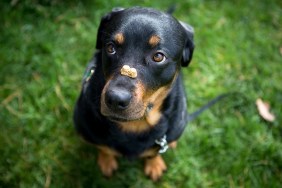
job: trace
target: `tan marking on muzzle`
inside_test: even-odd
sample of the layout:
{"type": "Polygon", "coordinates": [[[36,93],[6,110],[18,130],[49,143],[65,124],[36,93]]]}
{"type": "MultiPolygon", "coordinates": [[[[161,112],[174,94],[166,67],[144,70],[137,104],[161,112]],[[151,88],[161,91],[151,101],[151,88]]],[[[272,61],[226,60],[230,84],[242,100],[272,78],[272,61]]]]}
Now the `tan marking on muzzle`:
{"type": "Polygon", "coordinates": [[[121,68],[120,73],[121,71],[121,75],[127,76],[131,78],[136,78],[137,76],[137,70],[134,68],[130,68],[130,66],[126,65],[125,65],[121,68]]]}

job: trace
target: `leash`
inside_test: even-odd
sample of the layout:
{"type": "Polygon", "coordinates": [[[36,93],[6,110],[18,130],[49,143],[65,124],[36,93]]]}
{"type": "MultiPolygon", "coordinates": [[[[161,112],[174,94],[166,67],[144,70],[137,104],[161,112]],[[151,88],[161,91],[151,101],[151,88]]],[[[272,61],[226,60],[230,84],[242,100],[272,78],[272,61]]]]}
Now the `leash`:
{"type": "Polygon", "coordinates": [[[215,104],[219,102],[227,97],[231,96],[232,95],[236,95],[234,94],[239,95],[237,94],[242,95],[242,93],[236,92],[230,92],[223,94],[219,95],[200,108],[194,112],[190,114],[188,114],[187,118],[187,122],[191,122],[192,121],[206,110],[215,104]]]}
{"type": "MultiPolygon", "coordinates": [[[[206,110],[215,104],[228,97],[236,94],[237,95],[242,95],[242,93],[236,92],[230,92],[228,93],[227,93],[219,95],[194,112],[190,114],[188,114],[187,119],[186,118],[187,122],[188,123],[192,121],[197,117],[203,113],[206,110]]],[[[159,146],[160,147],[158,151],[161,154],[166,152],[169,148],[167,140],[167,136],[165,134],[164,136],[160,138],[155,140],[155,144],[159,146]]]]}

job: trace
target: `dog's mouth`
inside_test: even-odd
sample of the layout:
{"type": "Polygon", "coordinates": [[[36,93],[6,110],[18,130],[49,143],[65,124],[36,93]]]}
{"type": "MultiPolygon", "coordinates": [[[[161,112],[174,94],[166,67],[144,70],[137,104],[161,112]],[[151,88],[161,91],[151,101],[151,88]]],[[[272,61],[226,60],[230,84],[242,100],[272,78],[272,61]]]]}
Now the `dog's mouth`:
{"type": "Polygon", "coordinates": [[[138,107],[132,108],[132,110],[129,109],[128,111],[124,112],[120,111],[118,112],[114,112],[109,109],[105,110],[102,110],[102,114],[108,118],[110,120],[114,122],[131,122],[136,121],[145,120],[147,115],[151,110],[153,108],[153,104],[149,103],[144,109],[144,107],[139,111],[137,111],[135,110],[142,107],[138,107]]]}
{"type": "Polygon", "coordinates": [[[113,111],[110,109],[102,109],[102,114],[110,120],[114,122],[130,122],[140,120],[145,120],[146,110],[142,109],[139,111],[137,111],[138,107],[134,107],[136,108],[128,109],[125,111],[113,111]]]}
{"type": "Polygon", "coordinates": [[[107,118],[112,121],[115,122],[131,122],[141,120],[145,119],[143,118],[145,117],[137,118],[130,118],[130,119],[126,117],[111,116],[108,116],[107,118]]]}

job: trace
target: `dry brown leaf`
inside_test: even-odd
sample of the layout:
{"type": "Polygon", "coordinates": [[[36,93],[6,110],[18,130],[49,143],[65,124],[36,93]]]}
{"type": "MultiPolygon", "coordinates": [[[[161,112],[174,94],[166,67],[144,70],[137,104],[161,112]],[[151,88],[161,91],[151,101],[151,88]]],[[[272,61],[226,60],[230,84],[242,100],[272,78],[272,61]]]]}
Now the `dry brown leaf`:
{"type": "Polygon", "coordinates": [[[270,111],[270,106],[266,101],[265,103],[262,99],[258,98],[256,101],[257,108],[261,117],[265,120],[271,122],[273,122],[275,119],[274,113],[273,115],[270,111]]]}

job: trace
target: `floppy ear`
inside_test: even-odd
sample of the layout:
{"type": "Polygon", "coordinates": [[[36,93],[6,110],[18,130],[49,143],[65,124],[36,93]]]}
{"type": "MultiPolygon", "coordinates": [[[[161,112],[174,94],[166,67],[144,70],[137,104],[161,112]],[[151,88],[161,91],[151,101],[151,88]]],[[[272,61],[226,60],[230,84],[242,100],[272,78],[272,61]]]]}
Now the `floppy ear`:
{"type": "Polygon", "coordinates": [[[184,28],[186,36],[186,39],[184,48],[181,61],[181,65],[184,67],[187,67],[189,64],[192,58],[195,45],[194,47],[194,44],[193,39],[194,35],[194,31],[193,27],[183,22],[179,21],[183,28],[184,28]]]}
{"type": "Polygon", "coordinates": [[[104,29],[108,24],[111,19],[116,13],[121,11],[125,9],[124,8],[118,7],[114,8],[113,8],[111,12],[107,13],[106,15],[102,17],[100,24],[98,28],[96,43],[96,49],[101,49],[102,47],[102,34],[104,29]]]}

